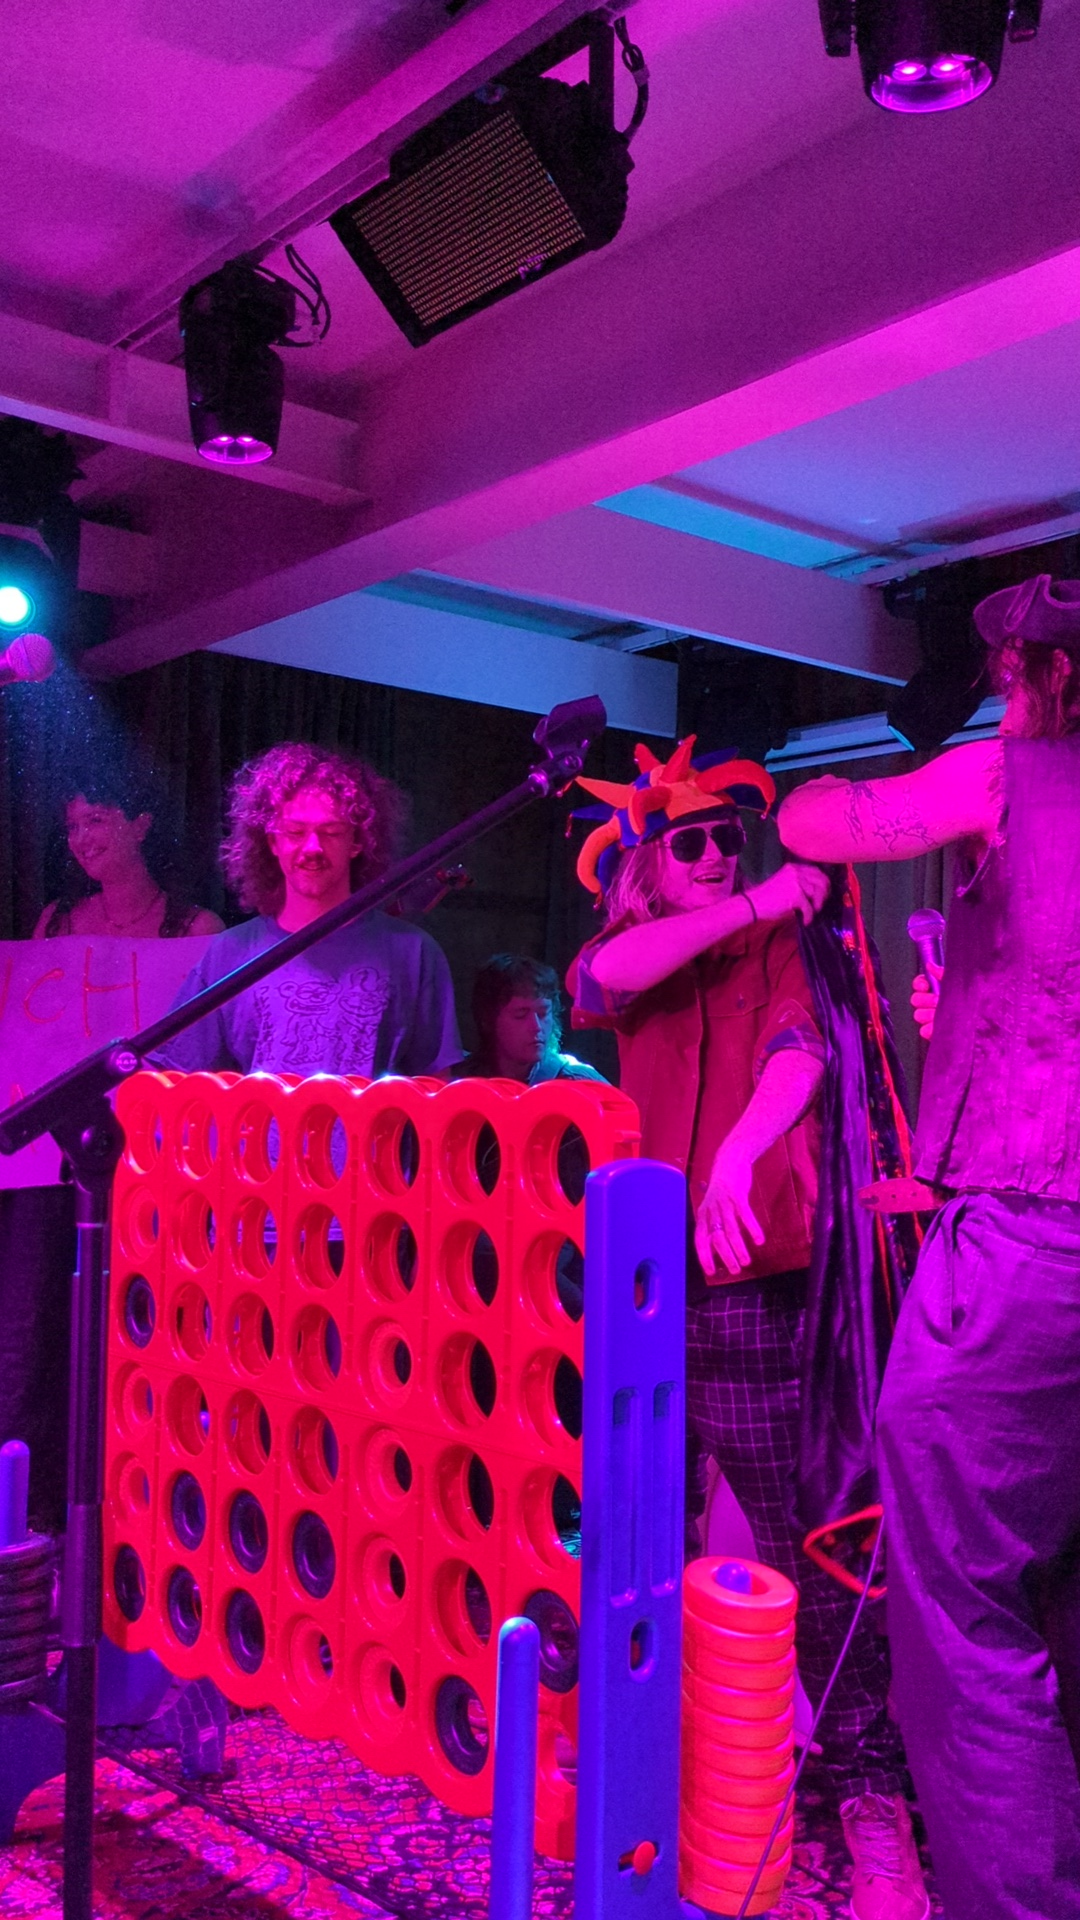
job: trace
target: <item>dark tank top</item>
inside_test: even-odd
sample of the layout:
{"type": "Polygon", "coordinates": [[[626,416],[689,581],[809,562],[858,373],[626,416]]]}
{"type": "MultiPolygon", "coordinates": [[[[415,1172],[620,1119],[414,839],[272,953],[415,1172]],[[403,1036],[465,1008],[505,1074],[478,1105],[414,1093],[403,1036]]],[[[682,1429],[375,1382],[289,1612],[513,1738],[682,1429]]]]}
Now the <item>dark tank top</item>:
{"type": "Polygon", "coordinates": [[[924,1078],[917,1136],[917,1171],[923,1178],[949,1188],[1008,1190],[1072,1201],[1080,1200],[1080,735],[1061,740],[1007,740],[1004,745],[1004,809],[1001,832],[972,879],[954,898],[947,927],[945,976],[924,1078]]]}

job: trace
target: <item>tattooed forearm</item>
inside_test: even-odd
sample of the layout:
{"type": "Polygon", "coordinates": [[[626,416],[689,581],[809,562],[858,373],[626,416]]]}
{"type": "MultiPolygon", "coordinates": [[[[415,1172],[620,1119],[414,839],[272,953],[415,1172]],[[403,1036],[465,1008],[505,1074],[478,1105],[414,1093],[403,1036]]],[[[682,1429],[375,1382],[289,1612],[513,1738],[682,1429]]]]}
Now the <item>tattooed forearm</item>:
{"type": "Polygon", "coordinates": [[[845,821],[853,842],[862,847],[869,841],[868,852],[893,853],[901,843],[909,846],[913,842],[929,851],[936,844],[928,825],[911,795],[900,782],[892,783],[888,797],[872,782],[853,782],[845,807],[845,821]]]}

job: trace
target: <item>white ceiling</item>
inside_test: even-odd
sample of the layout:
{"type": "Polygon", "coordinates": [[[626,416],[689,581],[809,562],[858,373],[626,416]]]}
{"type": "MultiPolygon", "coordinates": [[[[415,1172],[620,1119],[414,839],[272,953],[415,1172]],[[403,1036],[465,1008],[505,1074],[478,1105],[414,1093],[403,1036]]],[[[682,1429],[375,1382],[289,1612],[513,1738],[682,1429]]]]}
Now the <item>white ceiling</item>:
{"type": "MultiPolygon", "coordinates": [[[[629,214],[612,246],[415,351],[406,343],[328,228],[324,216],[384,171],[388,154],[429,117],[531,48],[580,11],[580,0],[476,0],[452,21],[439,0],[8,0],[5,21],[5,145],[0,161],[0,409],[64,426],[83,435],[88,510],[121,521],[154,542],[155,586],[117,592],[117,637],[100,657],[118,672],[420,570],[581,614],[581,631],[614,619],[768,645],[752,606],[775,617],[777,651],[793,651],[796,605],[817,633],[805,655],[897,678],[865,609],[872,579],[932,559],[1080,524],[1080,4],[1050,0],[1039,40],[1006,50],[999,86],[973,107],[931,121],[889,117],[864,100],[856,62],[827,61],[813,0],[640,0],[628,16],[651,68],[651,110],[635,146],[629,214]],[[200,467],[187,438],[175,303],[186,284],[238,252],[290,237],[324,280],[335,315],[322,346],[287,356],[286,424],[277,461],[244,477],[200,467]],[[801,599],[782,606],[806,568],[853,574],[807,617],[801,599]],[[650,523],[634,602],[614,521],[650,523]],[[575,517],[604,501],[619,510],[594,516],[581,542],[575,517]],[[595,547],[595,579],[582,572],[581,553],[595,547]]],[[[634,89],[619,73],[619,116],[629,118],[634,89]]]]}

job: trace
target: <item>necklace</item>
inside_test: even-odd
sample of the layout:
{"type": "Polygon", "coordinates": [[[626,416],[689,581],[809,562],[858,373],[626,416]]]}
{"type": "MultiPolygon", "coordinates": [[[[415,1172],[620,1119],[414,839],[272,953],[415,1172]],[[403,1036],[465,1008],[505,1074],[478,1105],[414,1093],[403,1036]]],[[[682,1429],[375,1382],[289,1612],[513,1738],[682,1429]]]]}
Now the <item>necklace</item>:
{"type": "Polygon", "coordinates": [[[102,916],[107,930],[121,934],[126,933],[145,920],[164,897],[163,889],[158,888],[144,909],[132,918],[123,922],[115,921],[105,908],[103,894],[101,908],[102,916]]]}

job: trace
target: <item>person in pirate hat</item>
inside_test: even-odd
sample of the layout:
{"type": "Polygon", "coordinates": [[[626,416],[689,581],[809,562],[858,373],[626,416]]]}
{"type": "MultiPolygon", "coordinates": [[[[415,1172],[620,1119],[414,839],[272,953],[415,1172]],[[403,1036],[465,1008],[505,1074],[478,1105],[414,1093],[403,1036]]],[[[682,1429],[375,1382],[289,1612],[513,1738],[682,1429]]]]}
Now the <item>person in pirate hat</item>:
{"type": "MultiPolygon", "coordinates": [[[[824,1267],[814,1247],[822,1177],[869,1139],[863,1095],[860,1138],[822,1156],[822,1122],[835,1133],[844,1104],[830,1062],[851,1040],[835,1041],[830,1006],[816,993],[799,945],[830,895],[830,881],[817,867],[789,863],[759,885],[745,887],[738,862],[746,837],[739,806],[771,807],[776,788],[765,768],[724,754],[696,758],[690,737],[663,763],[644,745],[636,748],[637,778],[625,784],[583,778],[579,783],[599,804],[587,813],[597,823],[581,850],[577,872],[605,911],[604,930],[582,950],[569,973],[576,1025],[605,1025],[616,1030],[623,1088],[639,1105],[643,1154],[675,1164],[687,1173],[692,1232],[689,1252],[687,1414],[691,1442],[717,1462],[751,1525],[758,1555],[798,1585],[797,1644],[801,1678],[813,1702],[819,1699],[851,1625],[853,1597],[804,1555],[799,1466],[804,1423],[821,1424],[808,1402],[802,1359],[824,1267]]],[[[855,1863],[852,1912],[858,1920],[923,1920],[928,1905],[903,1792],[907,1775],[900,1740],[888,1711],[889,1664],[886,1644],[865,1613],[817,1731],[855,1863]]],[[[852,1403],[849,1425],[867,1435],[872,1413],[852,1403]]],[[[850,1228],[855,1201],[847,1172],[842,1222],[850,1228]]],[[[690,1510],[704,1505],[691,1471],[690,1510]]],[[[829,950],[825,971],[848,962],[829,950]]],[[[832,1374],[821,1391],[835,1399],[832,1374]]],[[[830,1198],[824,1213],[841,1218],[830,1198]]]]}
{"type": "Polygon", "coordinates": [[[944,973],[923,1084],[915,1171],[943,1192],[897,1327],[878,1413],[879,1461],[887,1526],[889,1609],[897,1701],[948,1920],[1076,1920],[1080,1913],[1080,1666],[1077,1597],[1080,1586],[1080,582],[1040,575],[985,598],[973,614],[1006,708],[998,739],[961,745],[910,774],[860,783],[819,779],[794,792],[780,809],[780,836],[800,858],[902,860],[960,841],[962,876],[950,909],[944,973]]]}

